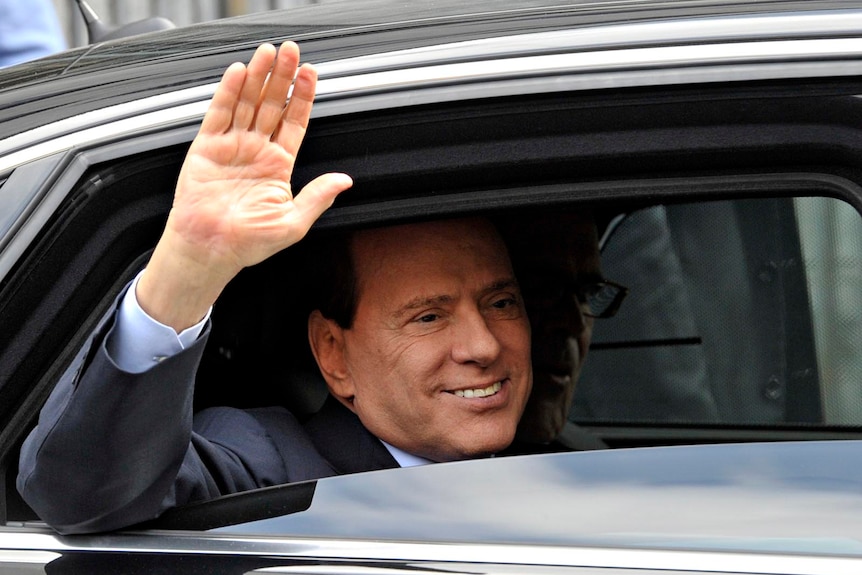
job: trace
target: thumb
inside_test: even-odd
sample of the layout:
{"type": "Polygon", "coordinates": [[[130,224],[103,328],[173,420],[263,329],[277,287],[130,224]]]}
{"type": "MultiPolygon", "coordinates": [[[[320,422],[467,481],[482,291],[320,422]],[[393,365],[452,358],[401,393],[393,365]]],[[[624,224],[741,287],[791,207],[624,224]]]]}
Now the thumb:
{"type": "Polygon", "coordinates": [[[353,180],[347,174],[339,173],[327,173],[308,183],[293,199],[294,206],[298,213],[300,220],[304,222],[308,228],[332,205],[336,197],[342,192],[350,188],[353,184],[353,180]]]}

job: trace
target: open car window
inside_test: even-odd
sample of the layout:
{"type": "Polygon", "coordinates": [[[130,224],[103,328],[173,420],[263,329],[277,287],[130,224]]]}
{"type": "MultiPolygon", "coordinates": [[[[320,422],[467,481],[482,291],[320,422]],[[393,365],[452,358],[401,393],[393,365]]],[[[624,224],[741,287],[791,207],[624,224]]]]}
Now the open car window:
{"type": "MultiPolygon", "coordinates": [[[[862,405],[855,382],[860,380],[862,366],[854,352],[862,342],[859,266],[862,220],[855,208],[843,200],[826,197],[778,197],[626,206],[622,204],[539,208],[529,217],[549,227],[561,227],[561,213],[596,210],[602,232],[601,275],[629,289],[616,316],[595,320],[589,353],[577,384],[568,419],[593,430],[613,447],[699,441],[756,440],[773,431],[818,432],[843,426],[850,432],[862,424],[862,405]],[[661,440],[650,427],[671,435],[661,440]]],[[[286,254],[237,279],[216,307],[214,331],[199,377],[198,408],[224,404],[248,407],[285,402],[301,417],[316,411],[327,392],[307,348],[305,321],[308,310],[300,306],[304,279],[286,272],[314,261],[286,254]],[[231,382],[248,373],[263,385],[247,386],[239,395],[231,382]],[[290,358],[278,350],[291,349],[290,358]]],[[[540,260],[542,245],[525,245],[540,260]]],[[[534,359],[544,352],[534,338],[534,359]]]]}
{"type": "MultiPolygon", "coordinates": [[[[609,447],[697,443],[754,442],[764,439],[792,440],[858,436],[862,416],[851,395],[857,392],[860,365],[852,350],[858,347],[862,333],[859,314],[860,282],[858,274],[862,220],[853,205],[832,197],[763,197],[625,207],[620,202],[539,209],[530,214],[549,227],[559,226],[567,213],[587,210],[597,214],[602,223],[602,276],[628,287],[628,294],[615,317],[595,320],[592,345],[577,387],[569,419],[583,432],[609,447]]],[[[260,304],[272,312],[302,280],[288,281],[280,275],[291,260],[278,258],[238,279],[214,316],[223,318],[200,378],[212,377],[243,361],[252,361],[265,377],[268,400],[249,385],[233,397],[243,406],[274,400],[291,405],[300,413],[316,410],[326,393],[323,381],[301,353],[303,331],[284,328],[292,321],[302,328],[304,318],[289,315],[296,302],[274,320],[272,314],[247,314],[250,290],[257,290],[253,310],[260,304]],[[294,355],[290,360],[273,350],[287,340],[294,355]],[[263,355],[250,357],[243,343],[251,339],[263,355]]],[[[216,528],[309,510],[321,484],[312,482],[280,490],[265,490],[171,511],[154,526],[172,528],[216,528]]],[[[206,406],[227,398],[231,388],[220,389],[201,380],[200,404],[206,406]]],[[[316,514],[260,528],[303,533],[316,514]]],[[[367,481],[375,484],[384,480],[378,472],[367,481]]],[[[592,457],[583,466],[597,465],[592,457]]]]}

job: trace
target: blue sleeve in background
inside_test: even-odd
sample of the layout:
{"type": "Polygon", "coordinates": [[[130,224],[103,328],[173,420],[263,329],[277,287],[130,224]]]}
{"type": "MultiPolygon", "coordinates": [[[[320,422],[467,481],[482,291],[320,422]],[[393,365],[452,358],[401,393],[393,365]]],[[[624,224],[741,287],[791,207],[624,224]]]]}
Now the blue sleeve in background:
{"type": "Polygon", "coordinates": [[[65,49],[66,42],[51,0],[0,0],[0,68],[43,57],[65,49]]]}

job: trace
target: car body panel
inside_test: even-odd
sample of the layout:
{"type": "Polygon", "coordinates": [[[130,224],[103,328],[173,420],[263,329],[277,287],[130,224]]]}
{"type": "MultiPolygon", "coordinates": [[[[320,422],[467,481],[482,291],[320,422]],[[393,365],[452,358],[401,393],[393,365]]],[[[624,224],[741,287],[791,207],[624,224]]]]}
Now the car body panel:
{"type": "MultiPolygon", "coordinates": [[[[852,14],[853,2],[705,2],[694,0],[655,2],[635,0],[604,5],[586,1],[560,5],[553,2],[473,2],[466,11],[461,2],[401,4],[397,13],[385,2],[318,8],[302,8],[245,17],[92,46],[0,72],[0,108],[4,115],[0,136],[24,132],[44,123],[46,108],[55,116],[73,115],[171,91],[182,85],[188,87],[215,82],[225,67],[237,59],[245,59],[260,41],[290,39],[301,42],[308,61],[320,63],[368,57],[377,64],[390,69],[395,62],[387,53],[428,52],[428,47],[485,40],[489,37],[520,36],[526,29],[536,33],[572,28],[593,48],[662,43],[673,32],[663,28],[684,26],[683,43],[697,44],[703,41],[834,36],[853,36],[852,14]],[[696,17],[717,15],[725,17],[699,22],[696,17]],[[14,101],[7,100],[3,93],[14,87],[14,101]],[[682,17],[683,24],[665,21],[682,17]],[[778,23],[760,17],[768,15],[778,23]],[[807,23],[809,13],[815,20],[807,23]]],[[[400,67],[414,67],[416,56],[400,61],[400,67]]],[[[521,41],[502,49],[521,49],[521,41]]]]}
{"type": "MultiPolygon", "coordinates": [[[[861,441],[653,448],[545,455],[447,464],[318,480],[308,511],[222,528],[205,534],[153,532],[101,536],[97,538],[61,537],[40,530],[31,536],[4,532],[0,540],[7,551],[91,552],[188,555],[201,554],[235,556],[251,555],[299,560],[344,560],[354,562],[394,562],[419,566],[464,564],[494,572],[493,565],[551,566],[757,573],[851,573],[862,564],[862,504],[861,441]]],[[[271,508],[297,486],[270,488],[268,496],[271,508]]]]}

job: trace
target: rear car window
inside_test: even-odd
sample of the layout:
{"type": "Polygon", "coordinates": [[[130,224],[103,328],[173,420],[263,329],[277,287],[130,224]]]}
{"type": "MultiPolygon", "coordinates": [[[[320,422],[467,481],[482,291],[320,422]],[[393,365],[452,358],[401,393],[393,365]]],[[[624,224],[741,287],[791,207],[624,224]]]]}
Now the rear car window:
{"type": "Polygon", "coordinates": [[[590,354],[577,389],[570,420],[591,424],[666,424],[859,426],[862,422],[862,363],[857,352],[862,341],[862,225],[858,211],[844,201],[822,197],[729,200],[653,206],[625,213],[608,226],[601,255],[604,274],[630,287],[630,295],[616,317],[596,322],[590,354]]]}

